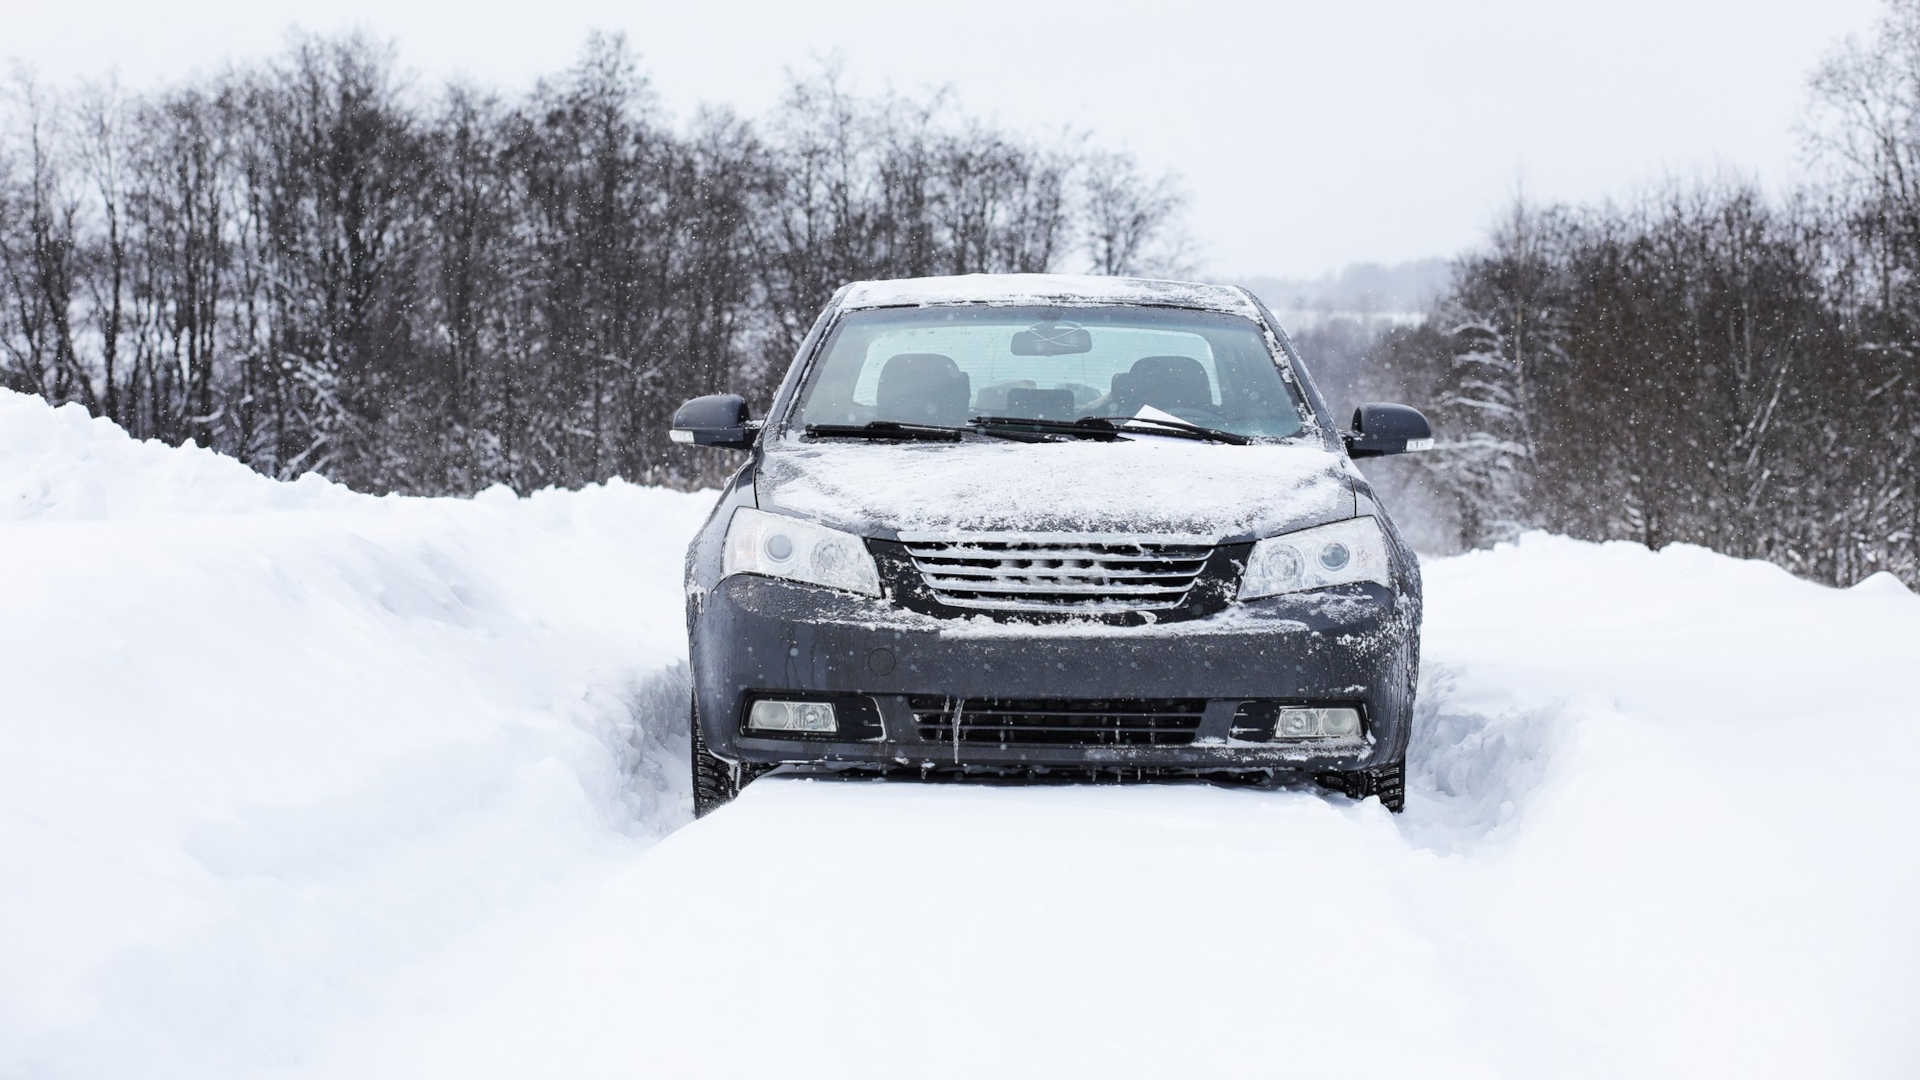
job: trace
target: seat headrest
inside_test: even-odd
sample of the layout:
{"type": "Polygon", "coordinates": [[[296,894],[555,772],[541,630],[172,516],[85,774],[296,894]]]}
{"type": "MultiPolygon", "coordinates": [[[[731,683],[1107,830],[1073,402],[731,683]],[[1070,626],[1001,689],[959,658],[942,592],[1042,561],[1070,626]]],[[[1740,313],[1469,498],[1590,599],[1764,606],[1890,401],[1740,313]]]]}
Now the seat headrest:
{"type": "Polygon", "coordinates": [[[1194,358],[1174,355],[1147,356],[1135,362],[1129,372],[1115,375],[1112,381],[1112,396],[1123,411],[1132,412],[1146,404],[1170,413],[1186,406],[1210,407],[1213,403],[1210,383],[1204,367],[1194,358]]]}
{"type": "Polygon", "coordinates": [[[969,417],[971,398],[969,378],[948,355],[932,353],[904,353],[890,357],[881,370],[876,389],[876,405],[879,419],[953,426],[965,423],[969,417]]]}

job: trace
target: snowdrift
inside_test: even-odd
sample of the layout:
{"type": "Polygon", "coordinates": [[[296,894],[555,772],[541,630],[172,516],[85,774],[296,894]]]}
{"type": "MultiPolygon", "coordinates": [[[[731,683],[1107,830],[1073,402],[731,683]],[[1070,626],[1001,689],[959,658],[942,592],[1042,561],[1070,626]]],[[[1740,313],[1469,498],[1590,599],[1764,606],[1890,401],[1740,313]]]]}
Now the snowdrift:
{"type": "Polygon", "coordinates": [[[655,701],[685,699],[679,569],[686,539],[712,499],[620,485],[520,499],[502,490],[464,501],[364,497],[315,478],[280,485],[210,452],[133,442],[110,424],[0,391],[0,853],[0,1076],[248,1075],[316,1054],[335,1027],[364,1012],[391,972],[461,941],[477,922],[559,884],[595,859],[622,860],[685,819],[685,717],[655,701]]]}
{"type": "Polygon", "coordinates": [[[0,1076],[297,1076],[1213,1074],[1904,1076],[1920,1069],[1912,1002],[1920,999],[1920,859],[1902,821],[1920,772],[1920,600],[1888,577],[1838,591],[1708,552],[1528,537],[1516,546],[1431,562],[1421,715],[1406,815],[1302,792],[1247,792],[1194,786],[1017,788],[764,779],[711,819],[687,826],[681,554],[711,498],[624,486],[458,500],[371,498],[313,479],[277,484],[207,452],[136,443],[83,413],[0,391],[0,1011],[0,1076]]]}

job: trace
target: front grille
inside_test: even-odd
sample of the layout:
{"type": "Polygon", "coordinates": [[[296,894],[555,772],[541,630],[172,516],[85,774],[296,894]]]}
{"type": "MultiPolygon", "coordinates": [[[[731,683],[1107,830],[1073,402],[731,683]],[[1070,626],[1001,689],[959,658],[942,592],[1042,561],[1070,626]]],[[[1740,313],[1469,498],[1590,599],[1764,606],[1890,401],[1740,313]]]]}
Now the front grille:
{"type": "Polygon", "coordinates": [[[1181,606],[1212,552],[1212,545],[1204,542],[1058,537],[1043,540],[1024,537],[943,537],[903,535],[901,540],[928,589],[939,603],[955,608],[1081,614],[1166,610],[1181,606]]]}
{"type": "Polygon", "coordinates": [[[908,698],[921,738],[933,741],[956,742],[967,744],[1007,746],[1182,746],[1191,744],[1204,714],[1205,699],[1060,700],[1056,699],[962,699],[924,695],[908,698]]]}

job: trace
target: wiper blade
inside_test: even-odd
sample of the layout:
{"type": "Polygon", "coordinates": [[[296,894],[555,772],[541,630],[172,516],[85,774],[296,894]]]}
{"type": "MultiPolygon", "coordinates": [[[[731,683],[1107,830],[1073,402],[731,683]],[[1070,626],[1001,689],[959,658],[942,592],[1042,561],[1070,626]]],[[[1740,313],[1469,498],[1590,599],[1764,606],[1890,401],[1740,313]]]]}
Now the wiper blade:
{"type": "Polygon", "coordinates": [[[810,436],[843,437],[891,440],[959,441],[966,429],[956,427],[916,424],[885,420],[878,420],[863,424],[810,424],[805,426],[804,433],[810,436]]]}
{"type": "Polygon", "coordinates": [[[1130,423],[1149,424],[1160,428],[1150,434],[1242,445],[1252,443],[1252,438],[1237,433],[1192,424],[1178,420],[1131,416],[1085,417],[1070,421],[1021,417],[979,416],[970,420],[976,429],[1001,429],[1010,428],[1110,441],[1122,437],[1130,423]]]}
{"type": "Polygon", "coordinates": [[[974,427],[953,427],[886,420],[877,420],[862,424],[809,424],[803,430],[806,435],[820,437],[840,437],[895,441],[931,441],[958,442],[966,434],[977,434],[1023,442],[1054,441],[1043,434],[974,427]]]}
{"type": "Polygon", "coordinates": [[[803,431],[808,436],[858,438],[877,440],[958,442],[968,433],[1026,442],[1053,441],[1054,435],[1114,442],[1123,437],[1130,424],[1146,424],[1157,428],[1151,434],[1237,444],[1251,443],[1247,436],[1170,419],[1130,416],[1086,417],[1071,421],[1011,416],[976,416],[964,427],[923,424],[889,420],[877,420],[862,424],[808,424],[803,431]]]}
{"type": "Polygon", "coordinates": [[[1233,432],[1198,425],[1174,419],[1134,416],[1109,416],[1105,417],[1085,417],[1076,422],[1082,424],[1103,424],[1108,430],[1124,431],[1129,424],[1150,424],[1162,429],[1151,434],[1189,438],[1240,445],[1250,444],[1253,440],[1248,436],[1233,432]]]}
{"type": "Polygon", "coordinates": [[[1088,425],[1078,421],[1067,421],[1022,417],[994,416],[975,416],[969,420],[974,429],[984,433],[1012,437],[1022,433],[1033,435],[1057,435],[1113,441],[1121,436],[1107,424],[1088,425]]]}

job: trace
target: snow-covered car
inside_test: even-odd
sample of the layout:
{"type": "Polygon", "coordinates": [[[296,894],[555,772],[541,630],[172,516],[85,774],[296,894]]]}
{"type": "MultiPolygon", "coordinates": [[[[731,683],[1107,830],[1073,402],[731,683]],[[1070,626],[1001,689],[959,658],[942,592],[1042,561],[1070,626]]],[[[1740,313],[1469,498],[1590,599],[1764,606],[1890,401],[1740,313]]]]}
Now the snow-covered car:
{"type": "Polygon", "coordinates": [[[675,441],[750,451],[689,550],[686,581],[693,681],[692,764],[696,812],[726,803],[750,778],[779,765],[888,774],[1131,777],[1198,775],[1273,783],[1307,780],[1400,810],[1418,659],[1421,594],[1417,561],[1352,460],[1431,446],[1428,421],[1404,405],[1365,404],[1342,433],[1271,312],[1245,289],[1191,283],[1043,275],[975,275],[852,283],[835,295],[799,350],[763,421],[753,421],[741,396],[718,394],[687,402],[672,421],[675,441]]]}

